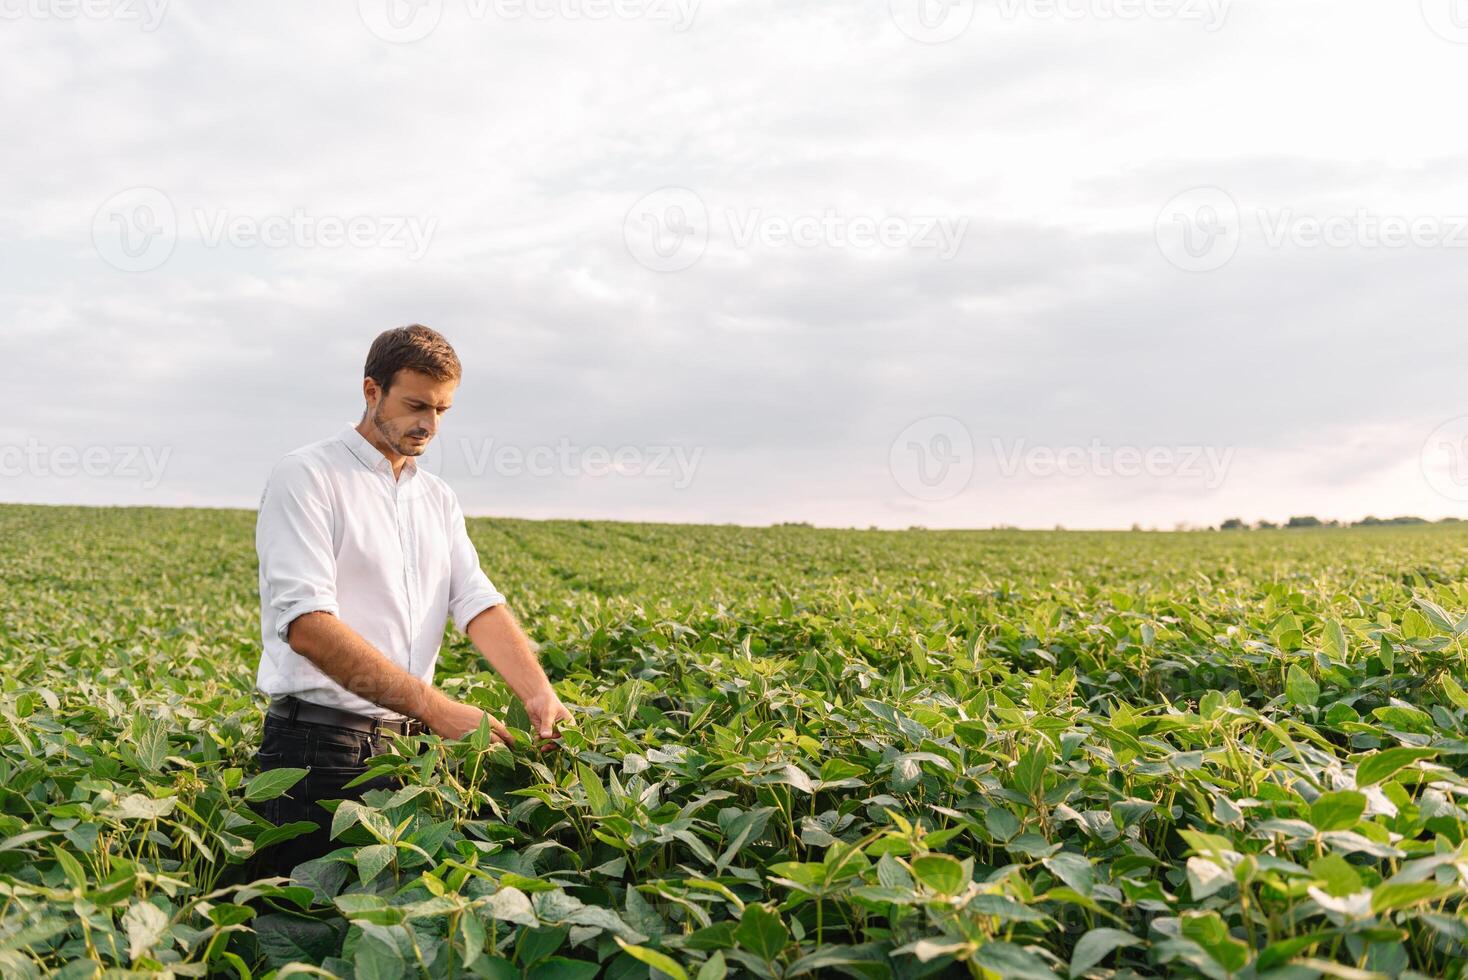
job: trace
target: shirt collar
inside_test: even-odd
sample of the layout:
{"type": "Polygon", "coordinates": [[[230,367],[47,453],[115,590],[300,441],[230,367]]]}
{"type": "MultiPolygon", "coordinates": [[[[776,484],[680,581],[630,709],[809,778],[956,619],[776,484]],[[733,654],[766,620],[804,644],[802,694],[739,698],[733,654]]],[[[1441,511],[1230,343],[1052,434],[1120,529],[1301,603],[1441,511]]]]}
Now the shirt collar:
{"type": "MultiPolygon", "coordinates": [[[[365,466],[371,470],[384,473],[392,478],[392,465],[385,455],[362,436],[355,426],[349,424],[339,433],[339,438],[352,454],[365,466]]],[[[417,473],[417,462],[411,457],[406,457],[400,480],[411,478],[417,473]]]]}

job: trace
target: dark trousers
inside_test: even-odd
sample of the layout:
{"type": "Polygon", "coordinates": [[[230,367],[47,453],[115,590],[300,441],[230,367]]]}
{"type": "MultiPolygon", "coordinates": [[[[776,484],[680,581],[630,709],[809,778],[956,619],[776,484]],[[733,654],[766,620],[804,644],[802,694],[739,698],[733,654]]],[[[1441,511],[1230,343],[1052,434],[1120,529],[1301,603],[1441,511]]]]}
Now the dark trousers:
{"type": "Polygon", "coordinates": [[[260,804],[261,816],[278,826],[297,821],[313,821],[318,829],[266,848],[252,857],[248,872],[250,879],[289,875],[296,865],[323,856],[343,844],[330,838],[332,814],[319,804],[323,800],[360,799],[366,791],[377,788],[396,789],[402,784],[392,776],[380,776],[347,789],[344,785],[368,770],[370,758],[386,749],[384,736],[329,725],[292,721],[266,714],[261,744],[255,758],[261,771],[289,766],[308,769],[307,774],[284,795],[260,804]]]}

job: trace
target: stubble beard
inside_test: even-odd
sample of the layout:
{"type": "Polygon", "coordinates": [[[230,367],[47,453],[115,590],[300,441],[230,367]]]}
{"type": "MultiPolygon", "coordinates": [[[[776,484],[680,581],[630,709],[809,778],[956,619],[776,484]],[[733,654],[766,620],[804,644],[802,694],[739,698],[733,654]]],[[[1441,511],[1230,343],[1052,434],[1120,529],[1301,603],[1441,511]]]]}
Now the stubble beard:
{"type": "Polygon", "coordinates": [[[380,406],[373,413],[371,422],[387,444],[396,454],[406,457],[415,457],[420,456],[425,452],[428,445],[428,440],[420,446],[404,445],[403,436],[393,430],[389,422],[381,417],[380,406]]]}

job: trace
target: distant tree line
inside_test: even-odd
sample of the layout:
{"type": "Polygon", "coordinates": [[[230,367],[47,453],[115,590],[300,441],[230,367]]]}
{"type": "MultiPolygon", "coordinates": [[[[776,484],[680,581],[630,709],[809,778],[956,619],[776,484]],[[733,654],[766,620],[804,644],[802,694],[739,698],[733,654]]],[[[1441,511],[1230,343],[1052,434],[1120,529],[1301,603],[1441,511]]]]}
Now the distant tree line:
{"type": "MultiPolygon", "coordinates": [[[[1342,522],[1336,519],[1322,520],[1314,516],[1291,516],[1282,527],[1287,528],[1322,528],[1421,525],[1434,523],[1423,518],[1414,516],[1403,516],[1384,519],[1370,516],[1355,522],[1342,522]]],[[[1279,524],[1266,520],[1261,520],[1251,525],[1239,518],[1230,518],[1220,524],[1219,529],[1225,531],[1256,530],[1271,530],[1281,528],[1279,524]]],[[[1441,524],[1459,523],[1462,519],[1455,517],[1447,517],[1435,522],[1441,524]]]]}

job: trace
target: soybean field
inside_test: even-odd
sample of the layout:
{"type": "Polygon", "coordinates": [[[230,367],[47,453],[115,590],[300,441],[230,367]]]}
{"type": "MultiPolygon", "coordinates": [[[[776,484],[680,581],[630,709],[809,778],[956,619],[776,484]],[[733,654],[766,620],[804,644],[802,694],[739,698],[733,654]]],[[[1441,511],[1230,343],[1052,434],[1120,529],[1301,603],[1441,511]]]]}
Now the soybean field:
{"type": "Polygon", "coordinates": [[[307,829],[267,823],[260,804],[286,791],[303,770],[255,771],[264,700],[252,690],[260,645],[253,511],[6,506],[0,512],[0,975],[285,977],[688,978],[1463,977],[1468,971],[1468,658],[1468,525],[1190,534],[880,531],[487,519],[469,521],[486,573],[507,596],[575,720],[554,752],[533,750],[520,705],[462,635],[446,631],[438,685],[507,719],[517,747],[492,746],[485,729],[457,741],[401,737],[376,762],[401,785],[334,808],[336,851],[283,879],[247,880],[246,861],[256,848],[307,829]]]}

